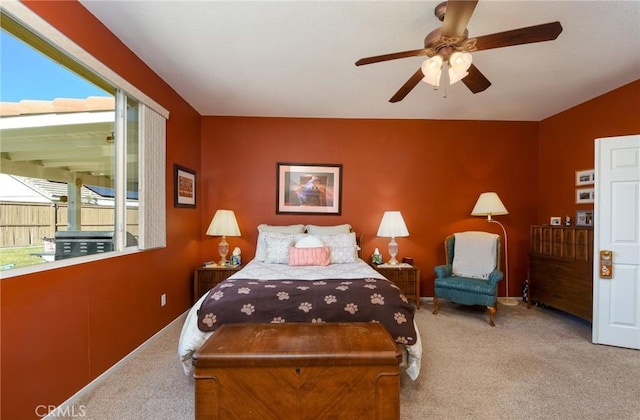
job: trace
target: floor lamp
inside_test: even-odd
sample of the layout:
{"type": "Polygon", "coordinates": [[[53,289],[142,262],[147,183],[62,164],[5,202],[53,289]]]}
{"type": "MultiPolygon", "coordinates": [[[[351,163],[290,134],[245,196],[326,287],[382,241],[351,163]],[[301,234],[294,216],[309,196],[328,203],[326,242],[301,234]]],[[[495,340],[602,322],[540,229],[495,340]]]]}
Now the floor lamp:
{"type": "Polygon", "coordinates": [[[506,215],[508,212],[498,195],[494,192],[485,192],[480,195],[471,213],[472,216],[487,216],[487,221],[491,223],[496,223],[502,228],[504,236],[505,264],[506,297],[497,299],[499,303],[509,306],[517,306],[519,301],[509,298],[509,277],[507,233],[505,228],[499,221],[492,219],[492,215],[506,215]]]}

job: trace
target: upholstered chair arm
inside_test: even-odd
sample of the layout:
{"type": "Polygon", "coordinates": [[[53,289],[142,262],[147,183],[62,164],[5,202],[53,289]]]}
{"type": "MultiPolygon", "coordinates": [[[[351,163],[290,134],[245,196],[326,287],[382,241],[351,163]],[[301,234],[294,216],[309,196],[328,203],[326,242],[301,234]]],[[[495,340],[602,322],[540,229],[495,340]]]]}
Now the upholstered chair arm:
{"type": "Polygon", "coordinates": [[[439,265],[434,268],[435,273],[437,277],[437,278],[441,278],[450,277],[452,274],[452,266],[450,265],[439,265]]]}
{"type": "Polygon", "coordinates": [[[503,274],[500,270],[494,269],[490,274],[488,280],[490,285],[495,285],[500,281],[503,279],[503,274]]]}

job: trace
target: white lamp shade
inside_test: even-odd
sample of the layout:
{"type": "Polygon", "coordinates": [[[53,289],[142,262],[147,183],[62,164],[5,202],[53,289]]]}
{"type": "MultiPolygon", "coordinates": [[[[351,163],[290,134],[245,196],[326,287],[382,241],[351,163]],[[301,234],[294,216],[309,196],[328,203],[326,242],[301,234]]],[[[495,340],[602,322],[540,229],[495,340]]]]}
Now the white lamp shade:
{"type": "Polygon", "coordinates": [[[421,69],[425,77],[422,80],[427,83],[434,86],[439,86],[443,61],[442,56],[437,55],[424,61],[421,67],[421,69]]]}
{"type": "Polygon", "coordinates": [[[507,210],[497,194],[494,192],[485,192],[480,195],[471,213],[472,216],[480,216],[503,215],[509,214],[507,210]]]}
{"type": "Polygon", "coordinates": [[[241,235],[233,210],[217,210],[210,224],[206,234],[212,236],[241,236],[241,235]]]}
{"type": "Polygon", "coordinates": [[[399,211],[386,211],[383,216],[376,236],[383,237],[404,237],[409,236],[408,230],[401,214],[399,211]]]}
{"type": "Polygon", "coordinates": [[[453,70],[459,73],[467,72],[472,63],[472,57],[470,53],[464,52],[456,52],[451,55],[449,61],[450,65],[453,70]]]}
{"type": "Polygon", "coordinates": [[[456,52],[452,54],[449,60],[450,67],[449,70],[449,82],[451,85],[459,81],[468,75],[468,70],[472,63],[472,57],[470,53],[464,52],[456,52]]]}
{"type": "Polygon", "coordinates": [[[468,75],[469,73],[465,71],[461,73],[457,73],[453,68],[449,68],[449,84],[451,85],[459,81],[468,75]]]}

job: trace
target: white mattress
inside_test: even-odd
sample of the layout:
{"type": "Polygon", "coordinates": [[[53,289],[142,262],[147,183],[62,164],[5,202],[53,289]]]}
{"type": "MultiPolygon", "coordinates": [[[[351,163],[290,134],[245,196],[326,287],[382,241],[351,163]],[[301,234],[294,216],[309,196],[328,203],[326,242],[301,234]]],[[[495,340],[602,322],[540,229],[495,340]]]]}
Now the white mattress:
{"type": "MultiPolygon", "coordinates": [[[[294,267],[283,264],[268,264],[255,260],[254,259],[239,271],[233,274],[230,278],[263,280],[263,281],[289,279],[294,280],[340,279],[375,278],[385,278],[361,259],[351,264],[332,264],[328,266],[308,266],[294,267]]],[[[198,319],[197,311],[206,296],[206,293],[197,301],[189,311],[180,336],[178,353],[186,375],[193,375],[192,354],[208,339],[212,332],[202,332],[197,326],[198,319]]],[[[415,344],[411,346],[406,346],[408,354],[408,364],[406,372],[410,378],[414,380],[419,376],[422,353],[422,346],[419,332],[414,319],[414,325],[417,335],[415,344]]]]}

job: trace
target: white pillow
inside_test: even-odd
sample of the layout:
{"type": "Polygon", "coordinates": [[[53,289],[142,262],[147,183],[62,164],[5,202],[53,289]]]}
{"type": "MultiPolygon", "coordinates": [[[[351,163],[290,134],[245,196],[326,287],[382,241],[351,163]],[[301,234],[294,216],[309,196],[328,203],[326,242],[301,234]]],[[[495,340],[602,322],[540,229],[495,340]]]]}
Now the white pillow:
{"type": "Polygon", "coordinates": [[[291,233],[304,233],[305,226],[301,224],[291,225],[274,225],[260,224],[257,228],[259,232],[268,232],[291,233]]]}
{"type": "Polygon", "coordinates": [[[332,264],[353,263],[357,261],[358,257],[357,253],[358,249],[355,233],[351,231],[351,233],[320,235],[319,238],[323,241],[325,245],[329,247],[331,252],[330,258],[332,264]]]}
{"type": "Polygon", "coordinates": [[[325,245],[323,241],[319,237],[312,235],[305,235],[295,243],[295,248],[311,248],[324,247],[325,245]]]}
{"type": "Polygon", "coordinates": [[[288,264],[289,260],[289,250],[293,245],[296,239],[295,237],[290,237],[285,236],[281,237],[275,238],[270,238],[266,243],[266,255],[265,262],[271,264],[288,264]]]}
{"type": "Polygon", "coordinates": [[[290,239],[292,244],[293,243],[305,235],[302,233],[285,233],[265,231],[259,233],[257,242],[256,251],[254,259],[262,262],[266,262],[267,254],[267,245],[269,241],[276,240],[285,238],[290,239]]]}
{"type": "Polygon", "coordinates": [[[341,225],[329,226],[307,225],[306,228],[306,232],[309,234],[322,235],[345,234],[351,232],[351,225],[347,224],[343,224],[341,225]]]}

